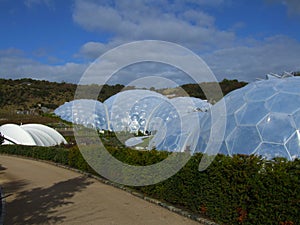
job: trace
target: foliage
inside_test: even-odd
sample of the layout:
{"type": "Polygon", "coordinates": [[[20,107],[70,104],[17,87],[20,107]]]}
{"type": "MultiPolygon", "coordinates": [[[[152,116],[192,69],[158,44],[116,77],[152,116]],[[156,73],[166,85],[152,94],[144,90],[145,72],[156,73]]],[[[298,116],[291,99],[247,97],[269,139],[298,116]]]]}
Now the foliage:
{"type": "MultiPolygon", "coordinates": [[[[8,79],[0,79],[0,125],[8,123],[21,124],[32,123],[51,124],[60,122],[60,118],[52,116],[51,112],[59,106],[68,101],[73,101],[77,85],[63,82],[59,83],[42,80],[37,80],[26,78],[23,79],[14,80],[8,79]]],[[[98,100],[102,102],[113,95],[123,90],[136,89],[132,86],[126,86],[118,84],[114,85],[100,85],[92,84],[82,86],[81,91],[83,91],[86,97],[95,98],[95,93],[98,93],[98,100]]],[[[190,96],[205,99],[206,97],[198,84],[187,84],[173,88],[155,90],[155,88],[150,89],[165,95],[176,96],[190,96]]],[[[226,79],[219,83],[224,94],[227,94],[228,92],[246,85],[246,83],[235,80],[226,80],[226,79]]],[[[208,83],[202,83],[201,86],[209,90],[216,84],[208,83]]],[[[209,99],[211,103],[219,99],[209,99]]]]}
{"type": "Polygon", "coordinates": [[[297,71],[292,73],[294,74],[292,75],[296,76],[300,76],[300,71],[297,71]]]}
{"type": "MultiPolygon", "coordinates": [[[[28,110],[33,108],[44,107],[48,108],[53,110],[54,109],[68,101],[73,100],[77,85],[63,82],[61,83],[51,82],[43,80],[35,80],[27,78],[23,78],[25,79],[13,80],[0,79],[0,107],[10,109],[28,110]]],[[[94,85],[86,85],[87,95],[93,93],[97,93],[100,91],[98,98],[98,100],[103,101],[109,97],[121,91],[125,87],[122,85],[116,85],[112,86],[108,85],[94,85]]]]}
{"type": "Polygon", "coordinates": [[[0,144],[1,146],[4,142],[4,137],[1,133],[0,131],[0,144]]]}
{"type": "MultiPolygon", "coordinates": [[[[189,96],[198,98],[205,99],[207,98],[201,88],[205,88],[207,91],[212,90],[211,92],[213,92],[215,87],[215,83],[203,83],[199,85],[197,84],[185,84],[181,86],[187,93],[189,96]]],[[[248,83],[244,82],[240,82],[237,80],[230,80],[224,79],[223,81],[219,82],[220,87],[222,91],[223,95],[225,95],[234,90],[242,87],[246,85],[248,83]]],[[[218,99],[210,99],[211,102],[220,100],[218,99]]]]}
{"type": "MultiPolygon", "coordinates": [[[[42,80],[35,80],[27,78],[17,80],[5,79],[0,79],[0,102],[1,112],[3,109],[8,110],[18,110],[22,111],[26,110],[39,109],[43,107],[53,110],[68,101],[73,100],[77,85],[63,82],[59,83],[42,80]]],[[[111,85],[99,85],[93,84],[91,85],[85,85],[81,88],[87,98],[95,98],[95,93],[98,93],[98,100],[102,102],[113,95],[123,90],[134,89],[135,87],[120,85],[121,84],[111,85]]],[[[175,94],[177,96],[183,94],[183,91],[190,96],[205,99],[205,96],[198,84],[185,84],[175,88],[156,90],[153,87],[152,90],[165,94],[175,94]],[[164,92],[168,90],[168,93],[164,92]]],[[[246,85],[246,83],[235,80],[227,80],[225,79],[219,83],[224,95],[233,90],[246,85]]],[[[210,87],[212,83],[202,83],[200,87],[210,87]]]]}
{"type": "MultiPolygon", "coordinates": [[[[193,212],[210,218],[221,224],[286,224],[300,224],[299,207],[300,209],[300,193],[298,189],[300,185],[300,160],[290,161],[279,158],[270,161],[254,156],[236,155],[232,157],[222,155],[218,155],[208,169],[202,172],[198,172],[198,166],[203,154],[196,154],[189,161],[176,175],[160,183],[153,185],[134,188],[145,194],[173,204],[193,212]]],[[[10,145],[10,146],[0,146],[0,153],[6,153],[27,156],[40,159],[49,160],[76,168],[96,174],[85,161],[77,147],[74,146],[68,149],[62,146],[52,147],[48,148],[42,147],[34,147],[10,145]]],[[[115,157],[121,161],[133,165],[148,165],[156,163],[166,158],[169,153],[156,151],[137,151],[122,147],[107,146],[107,150],[115,157]]]]}

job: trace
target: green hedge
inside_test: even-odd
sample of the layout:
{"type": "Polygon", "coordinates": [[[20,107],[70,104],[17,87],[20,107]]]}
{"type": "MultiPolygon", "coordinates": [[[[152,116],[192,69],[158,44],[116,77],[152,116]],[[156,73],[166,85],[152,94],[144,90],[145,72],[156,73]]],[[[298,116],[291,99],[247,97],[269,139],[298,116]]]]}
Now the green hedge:
{"type": "Polygon", "coordinates": [[[65,165],[68,165],[68,158],[69,150],[66,149],[62,147],[33,147],[29,146],[9,145],[4,145],[0,146],[0,153],[19,155],[27,157],[30,157],[43,160],[47,160],[51,161],[65,165]]]}
{"type": "MultiPolygon", "coordinates": [[[[267,224],[290,225],[300,224],[300,193],[299,189],[300,185],[300,161],[296,160],[292,162],[279,158],[272,161],[267,161],[254,156],[237,155],[233,157],[218,155],[208,169],[202,172],[197,171],[202,155],[198,154],[191,158],[184,168],[171,178],[155,185],[139,187],[133,187],[145,194],[176,205],[198,214],[205,216],[221,224],[267,224]]],[[[61,147],[35,147],[15,146],[11,146],[0,146],[0,153],[4,153],[20,155],[52,161],[96,174],[87,164],[76,146],[69,149],[61,147]]],[[[146,152],[136,151],[125,148],[118,148],[108,147],[108,149],[113,156],[124,162],[134,165],[149,165],[160,161],[166,158],[169,153],[154,151],[146,152]]]]}

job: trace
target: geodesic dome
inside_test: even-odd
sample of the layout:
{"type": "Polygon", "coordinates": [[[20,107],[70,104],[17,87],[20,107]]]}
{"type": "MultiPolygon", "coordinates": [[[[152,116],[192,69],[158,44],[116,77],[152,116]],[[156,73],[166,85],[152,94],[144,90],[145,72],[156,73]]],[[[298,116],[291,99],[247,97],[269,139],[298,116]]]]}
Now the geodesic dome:
{"type": "Polygon", "coordinates": [[[53,146],[58,145],[62,143],[66,144],[67,143],[63,136],[55,130],[54,129],[41,124],[28,124],[19,126],[15,124],[7,124],[0,126],[0,132],[5,138],[5,140],[3,144],[15,144],[35,146],[53,146]]]}
{"type": "Polygon", "coordinates": [[[199,98],[191,97],[176,97],[171,99],[170,98],[170,103],[176,107],[176,109],[180,111],[180,113],[187,114],[185,113],[200,112],[206,112],[210,109],[211,105],[211,104],[206,101],[199,98]]]}
{"type": "Polygon", "coordinates": [[[208,102],[197,98],[189,97],[177,97],[163,102],[153,111],[149,119],[149,122],[146,128],[148,130],[155,134],[154,135],[149,144],[149,149],[154,148],[154,147],[159,150],[165,150],[174,152],[178,152],[187,151],[192,152],[195,150],[198,139],[199,133],[199,122],[201,118],[205,113],[211,106],[208,102]]]}
{"type": "Polygon", "coordinates": [[[98,101],[89,99],[77,99],[79,100],[74,100],[70,102],[67,102],[56,109],[55,109],[54,113],[62,119],[73,123],[83,125],[87,127],[95,128],[103,130],[108,130],[108,115],[106,107],[104,104],[98,101]]]}
{"type": "MultiPolygon", "coordinates": [[[[283,157],[292,160],[300,157],[300,77],[281,78],[253,82],[242,88],[229,93],[224,99],[226,106],[227,115],[219,115],[221,119],[226,119],[226,127],[225,134],[220,151],[222,153],[230,155],[237,154],[253,154],[260,155],[268,159],[276,157],[283,157]]],[[[201,133],[197,147],[197,151],[205,151],[209,153],[209,149],[205,149],[210,135],[211,119],[211,113],[207,113],[201,121],[201,133]]],[[[211,110],[218,110],[218,102],[211,110]]]]}
{"type": "Polygon", "coordinates": [[[158,93],[152,91],[146,90],[128,90],[116,94],[107,99],[104,103],[107,107],[110,121],[110,129],[114,131],[126,131],[135,132],[140,131],[145,132],[145,127],[148,122],[148,118],[151,113],[160,103],[166,99],[166,97],[158,93]]]}

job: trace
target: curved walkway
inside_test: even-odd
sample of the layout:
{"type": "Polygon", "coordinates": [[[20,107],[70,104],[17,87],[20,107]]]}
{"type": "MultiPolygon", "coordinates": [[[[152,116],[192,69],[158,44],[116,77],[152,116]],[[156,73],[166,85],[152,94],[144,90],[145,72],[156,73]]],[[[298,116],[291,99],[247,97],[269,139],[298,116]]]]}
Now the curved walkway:
{"type": "Polygon", "coordinates": [[[0,186],[2,186],[6,196],[6,211],[4,220],[4,224],[70,224],[124,225],[169,225],[199,225],[199,223],[180,216],[163,208],[145,201],[126,192],[102,183],[78,173],[71,171],[45,163],[21,158],[0,155],[0,186]]]}

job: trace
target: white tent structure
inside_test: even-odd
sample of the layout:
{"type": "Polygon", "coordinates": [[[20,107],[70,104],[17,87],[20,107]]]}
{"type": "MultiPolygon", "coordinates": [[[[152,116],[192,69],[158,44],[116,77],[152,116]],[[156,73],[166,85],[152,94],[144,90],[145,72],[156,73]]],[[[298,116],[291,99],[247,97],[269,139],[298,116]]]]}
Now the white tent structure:
{"type": "Polygon", "coordinates": [[[13,144],[32,145],[36,145],[36,144],[32,137],[29,133],[24,130],[19,126],[15,124],[7,124],[0,126],[0,133],[6,138],[3,144],[13,144]]]}
{"type": "Polygon", "coordinates": [[[28,124],[19,126],[15,124],[6,124],[1,126],[0,127],[0,133],[4,136],[5,140],[3,144],[15,144],[35,146],[53,146],[58,145],[62,143],[66,144],[67,143],[63,136],[55,130],[54,129],[44,125],[38,124],[28,124]]]}

